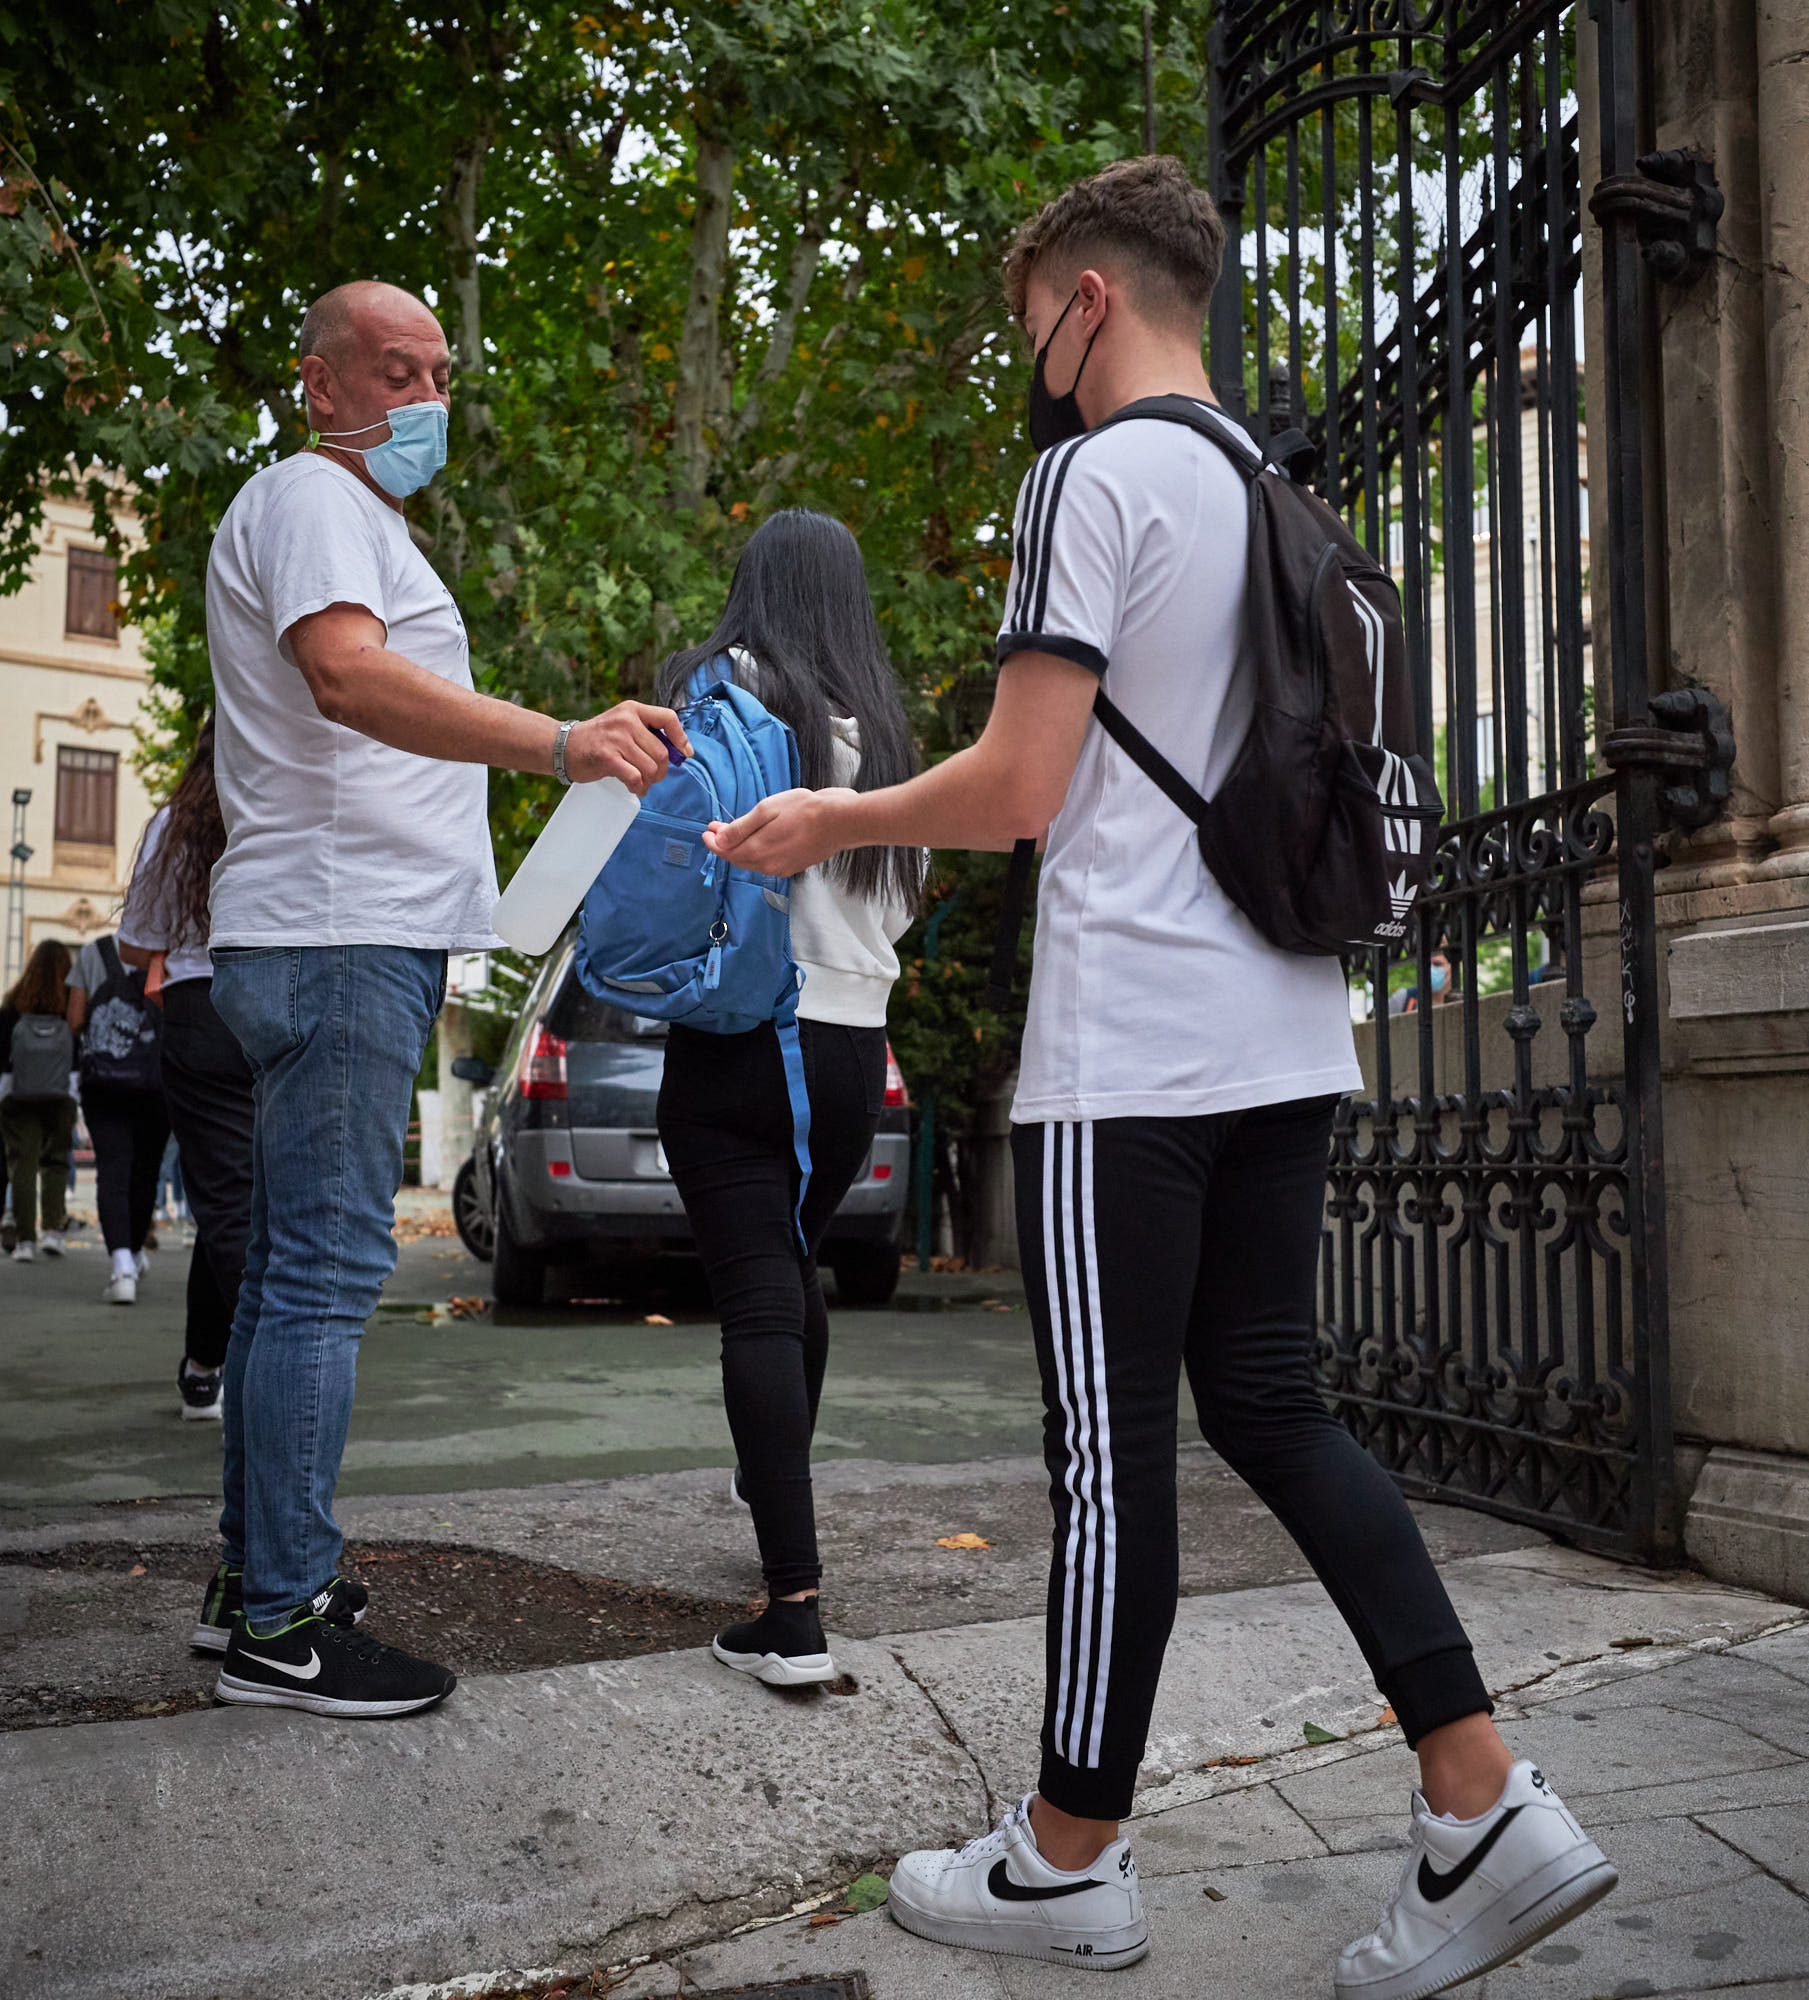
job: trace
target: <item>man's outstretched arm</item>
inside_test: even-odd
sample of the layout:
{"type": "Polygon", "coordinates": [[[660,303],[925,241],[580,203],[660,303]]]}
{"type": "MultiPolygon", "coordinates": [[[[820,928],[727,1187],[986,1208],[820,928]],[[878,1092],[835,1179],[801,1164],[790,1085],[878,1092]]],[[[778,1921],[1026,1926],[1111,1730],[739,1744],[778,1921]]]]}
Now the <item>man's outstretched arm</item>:
{"type": "Polygon", "coordinates": [[[1003,850],[1022,838],[1041,837],[1066,796],[1086,731],[1099,679],[1091,670],[1053,655],[1023,651],[1001,666],[992,710],[979,741],[908,782],[873,792],[795,790],[770,797],[741,819],[711,828],[706,844],[738,865],[775,876],[791,876],[845,849],[873,845],[1003,850]]]}

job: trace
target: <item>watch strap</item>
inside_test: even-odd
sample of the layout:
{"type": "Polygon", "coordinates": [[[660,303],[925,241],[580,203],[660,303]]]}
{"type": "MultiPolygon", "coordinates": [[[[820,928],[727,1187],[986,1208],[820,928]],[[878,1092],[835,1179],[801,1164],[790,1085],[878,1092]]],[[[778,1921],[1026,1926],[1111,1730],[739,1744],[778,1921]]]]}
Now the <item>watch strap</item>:
{"type": "Polygon", "coordinates": [[[555,737],[553,752],[553,774],[561,785],[570,786],[573,781],[566,767],[566,747],[569,736],[575,725],[575,719],[565,721],[560,724],[555,737]]]}

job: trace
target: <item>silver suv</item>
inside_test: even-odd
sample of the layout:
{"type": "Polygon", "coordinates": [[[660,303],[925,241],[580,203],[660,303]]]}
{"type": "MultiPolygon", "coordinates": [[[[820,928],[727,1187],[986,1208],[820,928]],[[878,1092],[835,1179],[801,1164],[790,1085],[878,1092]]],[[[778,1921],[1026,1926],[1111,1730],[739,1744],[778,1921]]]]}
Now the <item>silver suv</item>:
{"type": "MultiPolygon", "coordinates": [[[[658,1252],[694,1253],[688,1222],[659,1143],[655,1113],[664,1060],[665,1024],[632,1016],[591,996],[576,976],[570,937],[549,956],[531,987],[499,1070],[471,1056],[455,1060],[455,1073],[490,1090],[470,1159],[460,1168],[453,1190],[454,1215],[467,1249],[493,1263],[493,1296],[503,1305],[541,1304],[548,1267],[658,1252]]],[[[897,1286],[908,1175],[909,1113],[904,1081],[888,1049],[887,1084],[880,1127],[862,1171],[837,1211],[821,1253],[844,1304],[883,1304],[897,1286]]]]}

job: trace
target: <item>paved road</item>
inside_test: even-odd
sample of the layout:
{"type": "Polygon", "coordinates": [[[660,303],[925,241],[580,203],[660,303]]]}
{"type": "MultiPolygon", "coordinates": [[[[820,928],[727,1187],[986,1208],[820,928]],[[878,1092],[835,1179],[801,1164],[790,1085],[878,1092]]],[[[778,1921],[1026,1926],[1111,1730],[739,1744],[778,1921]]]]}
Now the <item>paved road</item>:
{"type": "MultiPolygon", "coordinates": [[[[451,1239],[408,1242],[361,1349],[358,1396],[341,1489],[348,1496],[499,1488],[732,1464],[733,1450],[720,1402],[717,1327],[700,1282],[679,1268],[638,1278],[612,1302],[569,1303],[464,1322],[434,1312],[456,1297],[488,1297],[488,1271],[451,1239]]],[[[33,1509],[216,1491],[218,1434],[212,1426],[180,1422],[172,1379],[180,1356],[185,1248],[159,1250],[133,1310],[103,1306],[104,1259],[92,1239],[60,1261],[0,1267],[0,1509],[33,1509]]],[[[1038,1450],[1040,1415],[1026,1317],[1012,1279],[978,1277],[910,1279],[894,1310],[833,1311],[834,1346],[817,1435],[818,1458],[863,1457],[904,1464],[966,1460],[1038,1450]]]]}

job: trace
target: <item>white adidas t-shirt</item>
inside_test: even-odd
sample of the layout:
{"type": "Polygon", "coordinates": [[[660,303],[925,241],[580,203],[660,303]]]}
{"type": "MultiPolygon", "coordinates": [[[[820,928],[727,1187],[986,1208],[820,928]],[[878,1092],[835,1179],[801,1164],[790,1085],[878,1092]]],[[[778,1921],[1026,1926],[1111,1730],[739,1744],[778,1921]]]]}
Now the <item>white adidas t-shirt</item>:
{"type": "Polygon", "coordinates": [[[395,944],[431,949],[482,949],[494,943],[489,920],[497,892],[487,812],[488,774],[482,765],[439,761],[385,745],[322,716],[285,640],[295,622],[338,601],[363,606],[385,624],[387,647],[459,687],[473,687],[465,630],[450,593],[412,540],[403,517],[327,457],[301,453],[253,475],[228,508],[212,547],[207,572],[207,628],[216,697],[216,780],[228,842],[211,883],[211,945],[226,946],[395,944]]]}
{"type": "MultiPolygon", "coordinates": [[[[1034,965],[1013,1121],[1203,1115],[1360,1088],[1341,964],[1273,948],[1223,893],[1201,859],[1192,823],[1093,721],[1063,806],[1051,826],[1040,879],[1034,965]]],[[[1075,661],[1102,675],[1115,704],[1208,798],[1225,778],[1248,725],[1251,695],[1235,673],[1246,559],[1247,486],[1221,450],[1183,425],[1140,418],[1082,436],[1040,455],[1021,487],[1014,527],[1014,557],[997,657],[1035,650],[1075,661]]]]}

